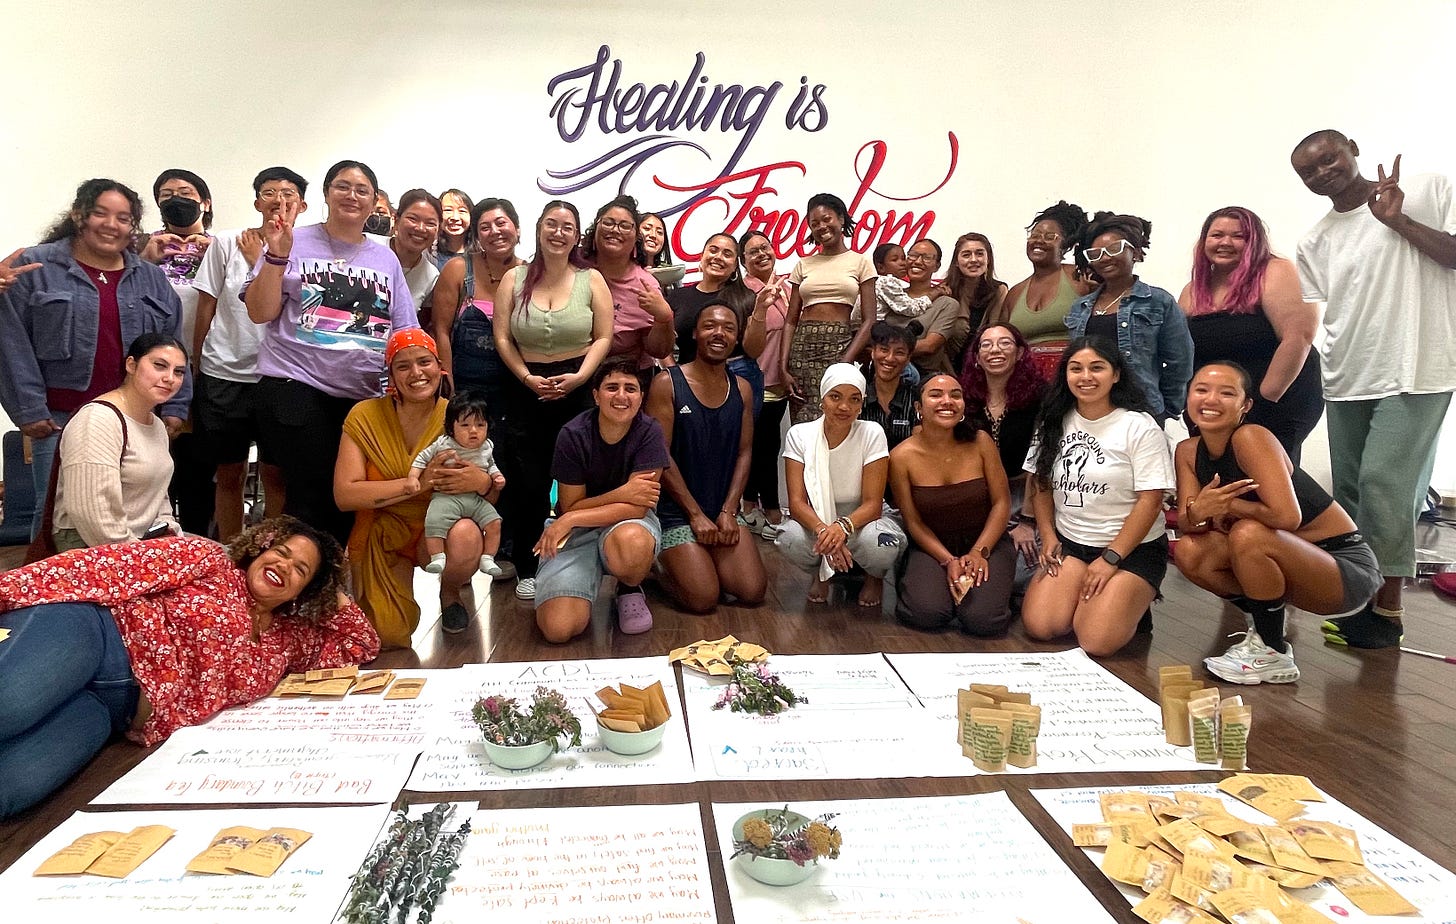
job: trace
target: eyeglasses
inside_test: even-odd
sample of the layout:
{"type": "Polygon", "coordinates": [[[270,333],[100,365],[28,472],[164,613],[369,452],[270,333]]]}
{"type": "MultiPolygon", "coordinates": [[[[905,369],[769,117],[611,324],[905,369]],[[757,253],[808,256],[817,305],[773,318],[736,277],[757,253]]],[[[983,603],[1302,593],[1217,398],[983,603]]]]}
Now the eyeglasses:
{"type": "Polygon", "coordinates": [[[1087,248],[1082,251],[1083,255],[1088,262],[1094,262],[1105,257],[1114,257],[1121,256],[1131,245],[1124,239],[1108,247],[1098,248],[1087,248]]]}
{"type": "Polygon", "coordinates": [[[334,193],[341,196],[347,196],[351,195],[355,198],[373,200],[376,195],[375,190],[368,186],[360,185],[355,186],[347,183],[335,183],[330,185],[329,190],[334,193]]]}
{"type": "Polygon", "coordinates": [[[934,254],[926,253],[916,253],[912,252],[907,254],[905,259],[907,263],[921,263],[932,264],[938,261],[934,254]]]}
{"type": "Polygon", "coordinates": [[[263,189],[258,194],[257,198],[263,201],[292,201],[301,198],[298,193],[290,189],[263,189]]]}
{"type": "Polygon", "coordinates": [[[543,229],[550,233],[563,232],[569,234],[575,234],[577,229],[573,223],[567,222],[559,222],[553,219],[547,219],[542,222],[543,229]]]}
{"type": "Polygon", "coordinates": [[[773,254],[772,248],[767,245],[751,248],[745,251],[744,257],[755,257],[773,254]]]}
{"type": "Polygon", "coordinates": [[[1027,241],[1039,241],[1055,242],[1063,239],[1063,235],[1059,232],[1031,231],[1027,235],[1027,241]]]}
{"type": "Polygon", "coordinates": [[[630,221],[616,221],[608,219],[599,219],[597,222],[598,229],[610,231],[616,231],[624,233],[635,232],[637,227],[630,221]]]}
{"type": "Polygon", "coordinates": [[[994,348],[1004,350],[1013,350],[1016,346],[1016,341],[1010,338],[1002,338],[995,340],[983,340],[978,345],[979,350],[988,350],[994,348]]]}

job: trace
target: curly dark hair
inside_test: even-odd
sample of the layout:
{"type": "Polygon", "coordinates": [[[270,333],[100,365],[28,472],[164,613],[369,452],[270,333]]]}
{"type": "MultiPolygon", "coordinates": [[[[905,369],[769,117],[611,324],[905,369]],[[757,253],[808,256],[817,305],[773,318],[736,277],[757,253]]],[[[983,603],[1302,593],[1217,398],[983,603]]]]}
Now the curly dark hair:
{"type": "Polygon", "coordinates": [[[280,609],[278,615],[291,617],[313,625],[322,624],[336,613],[339,592],[345,589],[345,552],[333,537],[293,517],[285,515],[266,520],[240,534],[227,545],[227,553],[237,567],[245,571],[265,550],[295,536],[303,536],[313,543],[319,552],[320,562],[318,569],[296,598],[280,609]]]}
{"type": "Polygon", "coordinates": [[[1025,229],[1029,231],[1038,223],[1049,220],[1058,225],[1062,233],[1061,253],[1065,255],[1069,250],[1078,245],[1089,220],[1086,212],[1081,207],[1063,200],[1059,201],[1037,213],[1030,224],[1025,229]]]}
{"type": "Polygon", "coordinates": [[[598,209],[591,225],[583,231],[578,248],[584,258],[594,264],[597,258],[596,232],[598,224],[608,211],[615,209],[621,209],[629,213],[633,229],[630,233],[634,235],[634,247],[630,261],[644,267],[647,265],[647,254],[638,228],[641,222],[637,199],[629,195],[623,194],[616,197],[598,209]]]}
{"type": "Polygon", "coordinates": [[[1019,328],[1009,322],[987,324],[978,331],[968,344],[960,378],[968,408],[984,409],[988,396],[988,386],[986,374],[977,361],[980,341],[988,330],[999,328],[1009,331],[1023,355],[1015,364],[1005,389],[1008,409],[1020,409],[1040,402],[1047,384],[1040,378],[1032,361],[1029,343],[1019,328]]]}
{"type": "MultiPolygon", "coordinates": [[[[982,429],[980,417],[969,412],[969,401],[967,401],[967,411],[955,425],[952,431],[952,437],[955,443],[973,442],[976,438],[976,434],[982,429]]],[[[918,417],[924,417],[920,409],[924,402],[924,392],[931,382],[938,378],[949,378],[961,387],[964,396],[964,386],[953,376],[948,373],[934,373],[923,378],[915,392],[915,403],[918,417]]]]}
{"type": "Polygon", "coordinates": [[[1058,364],[1056,378],[1049,384],[1037,419],[1035,437],[1038,450],[1036,458],[1036,476],[1044,485],[1049,480],[1059,453],[1067,413],[1077,407],[1077,401],[1067,384],[1067,367],[1072,356],[1085,349],[1091,349],[1109,364],[1119,378],[1111,387],[1109,399],[1113,407],[1153,414],[1141,388],[1132,380],[1115,342],[1105,338],[1084,336],[1073,339],[1066,347],[1058,364]]]}
{"type": "Polygon", "coordinates": [[[1084,255],[1084,250],[1091,247],[1096,239],[1105,233],[1116,233],[1136,249],[1138,260],[1143,258],[1150,244],[1152,222],[1138,216],[1114,213],[1109,211],[1099,211],[1093,215],[1083,232],[1074,254],[1076,266],[1082,275],[1101,281],[1084,255]]]}

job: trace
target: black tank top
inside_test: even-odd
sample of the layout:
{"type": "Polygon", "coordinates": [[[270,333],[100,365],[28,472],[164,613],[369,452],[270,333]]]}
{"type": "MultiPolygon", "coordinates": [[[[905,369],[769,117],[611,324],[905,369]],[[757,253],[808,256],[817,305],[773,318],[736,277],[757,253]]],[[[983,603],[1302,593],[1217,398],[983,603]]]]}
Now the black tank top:
{"type": "MultiPolygon", "coordinates": [[[[1332,505],[1334,499],[1312,477],[1296,465],[1291,476],[1295,497],[1301,512],[1300,528],[1306,526],[1332,505]]],[[[1195,473],[1201,485],[1206,485],[1217,473],[1223,486],[1249,477],[1238,465],[1231,444],[1221,457],[1214,459],[1209,456],[1205,441],[1198,439],[1195,455],[1195,473]]],[[[1258,492],[1248,492],[1242,496],[1250,500],[1258,500],[1258,492]]]]}
{"type": "MultiPolygon", "coordinates": [[[[723,506],[737,461],[744,407],[736,375],[728,371],[729,387],[724,403],[715,408],[706,407],[697,399],[680,366],[673,366],[668,369],[673,386],[674,418],[670,454],[677,463],[687,488],[706,516],[715,522],[723,506]]],[[[664,529],[688,524],[687,514],[665,490],[661,497],[657,513],[664,529]]]]}

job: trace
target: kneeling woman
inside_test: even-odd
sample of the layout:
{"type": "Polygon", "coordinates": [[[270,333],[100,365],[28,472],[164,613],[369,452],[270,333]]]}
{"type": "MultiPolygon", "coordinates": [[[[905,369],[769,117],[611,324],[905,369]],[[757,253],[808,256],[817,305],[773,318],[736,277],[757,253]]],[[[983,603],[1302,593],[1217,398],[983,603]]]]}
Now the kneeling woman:
{"type": "Polygon", "coordinates": [[[1094,656],[1112,655],[1129,641],[1154,600],[1167,567],[1168,547],[1163,525],[1162,500],[1175,481],[1165,435],[1149,413],[1142,391],[1127,371],[1113,342],[1095,337],[1074,338],[1062,356],[1057,379],[1050,385],[1035,439],[1026,461],[1041,544],[1041,571],[1030,581],[1022,611],[1027,634],[1046,641],[1073,632],[1080,647],[1094,656]]]}
{"type": "Polygon", "coordinates": [[[866,387],[864,375],[853,364],[837,363],[827,367],[819,383],[823,417],[791,428],[786,435],[783,454],[791,520],[787,521],[775,542],[788,560],[816,575],[808,593],[808,603],[826,603],[829,578],[858,564],[868,574],[857,601],[863,607],[877,607],[881,604],[884,576],[895,566],[904,545],[905,534],[895,520],[882,514],[889,464],[885,431],[872,422],[859,419],[866,387]]]}
{"type": "Polygon", "coordinates": [[[661,529],[654,511],[659,501],[661,473],[670,463],[661,427],[655,420],[641,413],[642,395],[635,357],[615,357],[604,362],[595,374],[591,394],[596,406],[569,421],[558,436],[550,475],[558,481],[558,517],[548,522],[533,551],[542,559],[535,590],[537,623],[547,641],[561,644],[584,632],[590,624],[592,606],[605,573],[617,579],[616,607],[619,626],[624,635],[647,632],[654,622],[639,584],[650,571],[661,545],[661,529]]]}
{"type": "Polygon", "coordinates": [[[155,411],[178,393],[187,372],[187,356],[180,342],[169,334],[149,333],[136,337],[127,351],[123,384],[80,407],[62,432],[54,508],[54,540],[58,551],[137,540],[161,530],[180,535],[181,531],[173,517],[167,491],[174,471],[166,425],[155,411]]]}
{"type": "Polygon", "coordinates": [[[0,777],[7,781],[0,793],[0,819],[41,801],[80,769],[120,732],[145,746],[156,744],[181,727],[201,723],[218,711],[266,697],[286,673],[366,662],[379,652],[379,639],[365,616],[343,593],[344,554],[332,537],[291,518],[282,516],[245,531],[227,548],[205,539],[187,537],[76,550],[0,575],[0,626],[11,631],[0,653],[0,777]]]}
{"type": "Polygon", "coordinates": [[[697,311],[693,332],[695,347],[693,360],[660,373],[652,383],[647,410],[663,429],[672,462],[664,474],[666,493],[661,505],[662,551],[660,558],[669,592],[687,611],[701,613],[713,612],[722,592],[731,595],[742,605],[757,605],[766,594],[766,575],[755,543],[743,540],[737,513],[749,472],[753,440],[752,393],[751,383],[726,368],[739,338],[738,315],[729,303],[712,301],[697,311]]]}
{"type": "Polygon", "coordinates": [[[968,420],[962,387],[954,377],[942,374],[925,380],[916,403],[922,423],[920,429],[890,453],[890,479],[912,543],[899,578],[896,614],[903,623],[920,628],[938,628],[956,623],[973,636],[1001,635],[1010,620],[1009,602],[1015,570],[1015,548],[1006,531],[1011,505],[1008,483],[995,440],[968,420]]]}
{"type": "MultiPolygon", "coordinates": [[[[1379,566],[1348,513],[1303,470],[1293,465],[1273,433],[1262,426],[1242,423],[1254,404],[1250,373],[1232,362],[1216,362],[1201,367],[1191,382],[1189,411],[1201,435],[1182,442],[1176,452],[1181,537],[1175,562],[1192,582],[1231,602],[1245,613],[1250,623],[1243,640],[1219,657],[1204,659],[1209,672],[1230,683],[1293,682],[1301,675],[1284,636],[1286,601],[1313,613],[1325,615],[1356,609],[1372,597],[1382,582],[1379,566]]],[[[1366,611],[1333,624],[1332,641],[1356,644],[1363,638],[1358,623],[1348,631],[1346,625],[1369,615],[1366,611]]]]}

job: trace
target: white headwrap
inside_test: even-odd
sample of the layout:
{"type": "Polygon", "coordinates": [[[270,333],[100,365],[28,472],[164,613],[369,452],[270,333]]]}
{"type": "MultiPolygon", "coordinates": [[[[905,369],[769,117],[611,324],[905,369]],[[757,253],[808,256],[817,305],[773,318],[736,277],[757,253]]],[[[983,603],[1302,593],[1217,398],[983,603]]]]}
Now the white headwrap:
{"type": "MultiPolygon", "coordinates": [[[[834,487],[831,480],[828,455],[829,449],[823,430],[823,416],[813,422],[815,431],[804,466],[805,489],[811,508],[823,523],[833,523],[837,516],[834,487]]],[[[847,363],[836,363],[829,366],[822,375],[819,392],[821,399],[837,386],[848,385],[854,387],[863,396],[866,390],[866,381],[858,366],[847,363]]],[[[826,557],[821,556],[819,574],[820,580],[828,580],[835,572],[826,557]]]]}

